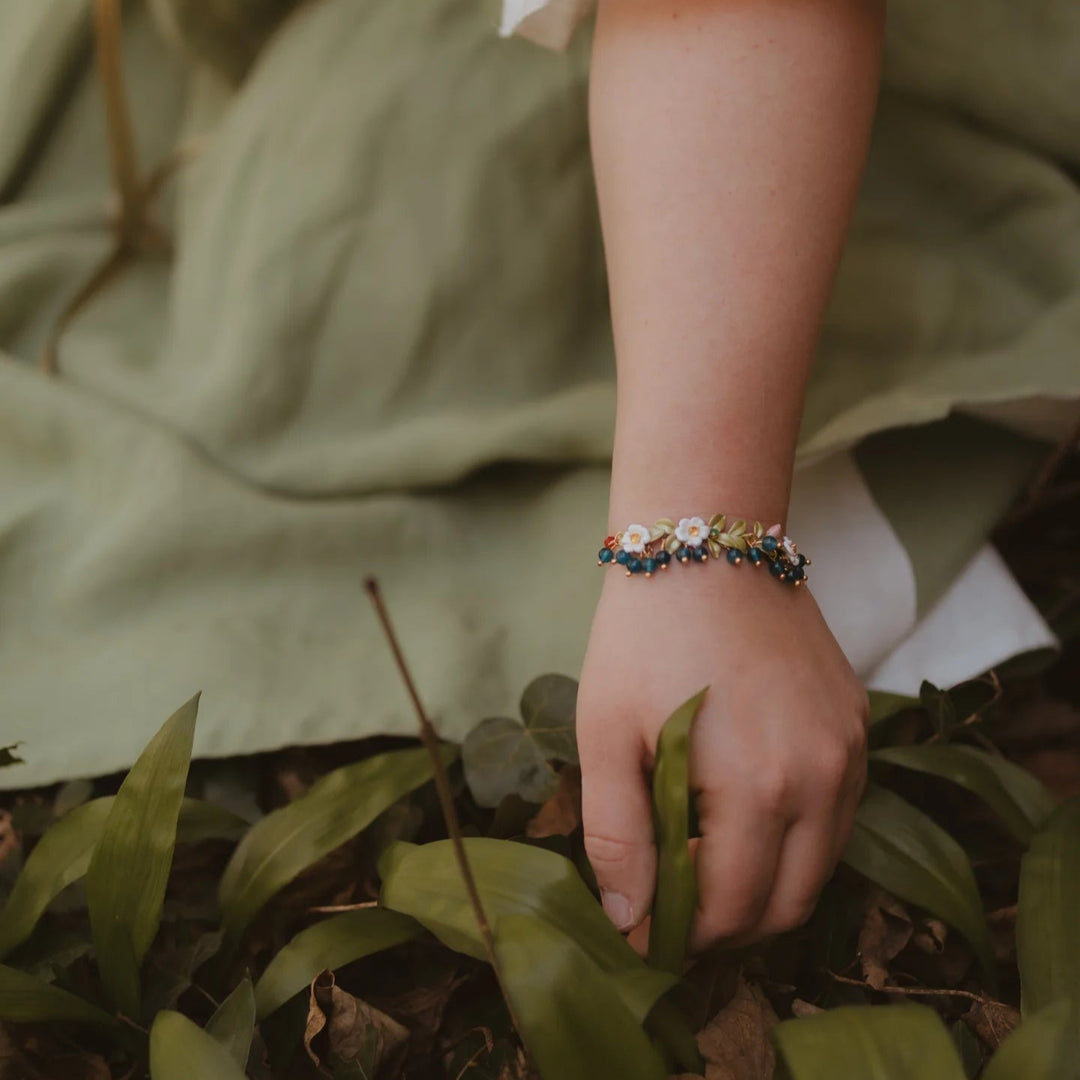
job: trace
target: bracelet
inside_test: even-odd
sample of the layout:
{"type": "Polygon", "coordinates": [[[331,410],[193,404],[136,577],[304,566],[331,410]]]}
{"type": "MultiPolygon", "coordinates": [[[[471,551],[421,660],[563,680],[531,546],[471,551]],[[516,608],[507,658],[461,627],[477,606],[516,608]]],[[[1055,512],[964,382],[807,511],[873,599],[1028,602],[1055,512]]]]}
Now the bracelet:
{"type": "Polygon", "coordinates": [[[699,516],[683,518],[677,523],[670,519],[660,519],[651,528],[641,524],[632,524],[622,531],[606,538],[598,556],[598,565],[621,565],[628,576],[640,573],[649,578],[656,570],[667,570],[673,558],[681,563],[706,562],[710,556],[717,559],[725,552],[728,563],[738,565],[745,559],[757,567],[765,565],[773,576],[798,588],[807,580],[805,568],[811,562],[784,533],[779,523],[766,530],[759,521],[749,524],[741,519],[728,524],[724,514],[716,514],[707,522],[699,516]]]}

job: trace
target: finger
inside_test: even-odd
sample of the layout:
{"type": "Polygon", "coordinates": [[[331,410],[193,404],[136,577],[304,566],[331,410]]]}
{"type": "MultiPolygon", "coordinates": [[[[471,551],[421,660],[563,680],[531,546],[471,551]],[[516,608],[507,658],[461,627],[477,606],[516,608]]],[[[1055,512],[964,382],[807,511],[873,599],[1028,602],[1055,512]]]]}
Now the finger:
{"type": "Polygon", "coordinates": [[[695,851],[699,894],[697,911],[691,936],[691,949],[696,952],[704,950],[722,939],[736,937],[757,925],[770,894],[786,824],[784,817],[732,793],[717,801],[716,809],[708,808],[701,818],[702,835],[695,851]]]}
{"type": "Polygon", "coordinates": [[[853,830],[856,810],[861,800],[867,781],[867,774],[865,758],[858,764],[854,774],[845,786],[838,806],[836,824],[833,837],[832,856],[833,865],[839,862],[847,846],[853,830]]]}
{"type": "Polygon", "coordinates": [[[627,930],[641,922],[651,905],[657,861],[653,830],[651,802],[643,771],[643,747],[628,739],[622,744],[601,748],[592,753],[582,747],[582,814],[585,848],[599,886],[605,911],[619,930],[627,930]]]}

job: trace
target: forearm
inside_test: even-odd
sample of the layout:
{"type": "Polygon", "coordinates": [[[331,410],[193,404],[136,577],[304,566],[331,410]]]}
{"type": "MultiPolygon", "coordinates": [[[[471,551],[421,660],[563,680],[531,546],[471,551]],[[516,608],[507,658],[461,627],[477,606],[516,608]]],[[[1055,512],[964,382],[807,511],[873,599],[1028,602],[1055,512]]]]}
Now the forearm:
{"type": "Polygon", "coordinates": [[[862,170],[878,83],[884,0],[601,0],[593,53],[590,114],[594,162],[607,257],[618,372],[618,399],[609,528],[622,528],[629,521],[721,509],[772,521],[783,521],[807,377],[862,170]]]}

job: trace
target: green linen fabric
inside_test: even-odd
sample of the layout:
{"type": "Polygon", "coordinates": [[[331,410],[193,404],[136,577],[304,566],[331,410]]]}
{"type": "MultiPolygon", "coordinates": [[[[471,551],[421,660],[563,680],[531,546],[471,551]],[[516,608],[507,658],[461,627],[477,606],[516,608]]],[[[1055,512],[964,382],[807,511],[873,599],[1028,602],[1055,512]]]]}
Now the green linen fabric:
{"type": "MultiPolygon", "coordinates": [[[[57,312],[108,249],[111,195],[100,98],[90,65],[86,0],[6,4],[0,16],[0,709],[2,742],[21,740],[28,765],[3,771],[0,783],[19,786],[125,767],[173,707],[204,689],[196,753],[217,756],[381,732],[413,732],[416,726],[361,587],[365,574],[378,574],[424,696],[446,735],[460,736],[482,716],[510,711],[524,683],[543,670],[577,672],[600,582],[593,555],[604,526],[615,387],[602,252],[589,164],[585,110],[587,41],[564,57],[496,37],[494,11],[471,0],[313,0],[285,19],[235,91],[164,41],[141,6],[126,5],[125,61],[141,159],[147,167],[196,132],[203,148],[157,209],[174,238],[171,258],[139,260],[81,311],[60,342],[61,377],[45,378],[33,364],[57,312]]],[[[885,93],[867,180],[805,415],[803,452],[830,453],[880,429],[941,418],[956,406],[1080,392],[1080,202],[1061,125],[1080,133],[1080,97],[1054,97],[1054,123],[982,83],[1000,76],[965,44],[963,76],[938,55],[928,75],[885,93]]],[[[1062,35],[1080,52],[1080,30],[1063,1],[1042,33],[1060,56],[1062,35]]],[[[1038,64],[1017,72],[1001,57],[1019,95],[1038,64]]],[[[920,583],[920,603],[946,584],[930,573],[920,583]]],[[[951,23],[938,20],[934,48],[947,53],[951,23]]]]}

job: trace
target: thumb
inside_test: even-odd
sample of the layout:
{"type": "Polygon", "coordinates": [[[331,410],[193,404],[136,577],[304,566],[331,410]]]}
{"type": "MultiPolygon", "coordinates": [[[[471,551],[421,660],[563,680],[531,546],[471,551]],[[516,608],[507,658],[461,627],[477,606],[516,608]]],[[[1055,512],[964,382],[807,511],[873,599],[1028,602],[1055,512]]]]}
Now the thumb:
{"type": "Polygon", "coordinates": [[[642,768],[642,756],[635,740],[625,737],[620,743],[605,745],[597,753],[582,755],[582,814],[585,848],[600,888],[604,910],[619,929],[625,931],[639,924],[649,911],[654,889],[657,860],[653,831],[651,802],[642,768]]]}

